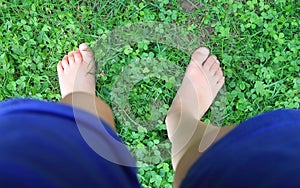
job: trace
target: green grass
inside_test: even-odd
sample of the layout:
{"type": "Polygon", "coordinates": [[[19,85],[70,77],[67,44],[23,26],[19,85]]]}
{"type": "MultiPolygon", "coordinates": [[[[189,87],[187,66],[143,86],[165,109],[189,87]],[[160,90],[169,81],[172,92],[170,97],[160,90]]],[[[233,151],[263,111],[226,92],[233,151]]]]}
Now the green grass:
{"type": "MultiPolygon", "coordinates": [[[[97,95],[114,107],[119,133],[139,159],[143,159],[142,163],[161,163],[139,169],[139,178],[143,187],[171,187],[172,183],[173,172],[167,152],[163,152],[159,147],[169,149],[170,145],[167,141],[166,132],[163,119],[176,92],[176,84],[181,78],[177,75],[173,75],[150,77],[148,73],[154,70],[147,70],[145,66],[135,66],[132,62],[144,60],[154,58],[162,62],[170,62],[169,66],[174,66],[178,68],[177,73],[182,73],[185,69],[192,51],[199,45],[205,45],[211,48],[212,52],[220,59],[226,80],[226,96],[227,100],[224,124],[236,124],[259,113],[279,108],[299,108],[300,72],[300,38],[300,2],[292,0],[262,1],[255,0],[249,1],[218,0],[210,1],[188,1],[183,2],[172,0],[142,1],[72,1],[21,1],[14,0],[10,1],[0,1],[0,88],[0,100],[16,97],[30,97],[56,101],[60,99],[58,82],[56,74],[56,63],[69,51],[77,48],[80,43],[85,42],[94,46],[99,38],[104,41],[112,35],[111,31],[125,27],[131,24],[142,22],[160,22],[184,28],[184,33],[197,36],[191,45],[173,46],[155,41],[143,40],[139,42],[133,42],[121,47],[113,46],[113,52],[103,59],[97,79],[97,95]],[[131,73],[149,76],[135,82],[130,90],[118,88],[115,83],[127,67],[131,67],[131,73]],[[118,109],[122,101],[118,101],[118,94],[125,90],[128,104],[124,110],[130,112],[130,119],[118,109]],[[148,123],[152,125],[151,129],[140,126],[148,123]],[[135,124],[135,129],[128,128],[135,124]],[[159,101],[153,105],[153,101],[159,101]]],[[[162,30],[157,23],[152,29],[162,30]]],[[[209,113],[204,119],[209,122],[209,113]]]]}

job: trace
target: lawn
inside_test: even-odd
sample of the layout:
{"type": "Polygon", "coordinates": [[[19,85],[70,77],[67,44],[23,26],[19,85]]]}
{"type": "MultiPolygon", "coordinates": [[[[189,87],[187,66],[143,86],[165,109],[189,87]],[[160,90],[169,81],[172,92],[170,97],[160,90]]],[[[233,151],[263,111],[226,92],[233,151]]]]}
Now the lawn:
{"type": "Polygon", "coordinates": [[[38,0],[34,1],[2,0],[0,4],[0,100],[18,97],[28,97],[56,101],[60,99],[58,79],[56,73],[56,63],[68,52],[75,49],[83,42],[93,46],[98,64],[97,81],[97,95],[112,106],[120,135],[136,157],[140,168],[138,176],[143,187],[172,187],[173,173],[169,157],[170,144],[167,139],[164,118],[175,94],[192,52],[199,46],[207,46],[220,59],[226,80],[221,96],[215,103],[213,109],[222,109],[220,114],[217,110],[210,110],[203,120],[207,122],[214,122],[215,116],[222,120],[223,125],[236,124],[259,113],[280,108],[299,108],[300,104],[300,52],[300,1],[294,0],[260,1],[262,0],[242,1],[227,0],[199,1],[188,0],[182,1],[171,0],[139,1],[126,0],[122,1],[97,0],[89,1],[46,1],[38,0]]]}

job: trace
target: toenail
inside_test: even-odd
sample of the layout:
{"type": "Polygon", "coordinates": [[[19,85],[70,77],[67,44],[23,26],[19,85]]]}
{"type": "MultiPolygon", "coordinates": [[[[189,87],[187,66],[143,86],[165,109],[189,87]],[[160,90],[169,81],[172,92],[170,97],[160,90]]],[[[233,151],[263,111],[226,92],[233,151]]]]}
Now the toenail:
{"type": "Polygon", "coordinates": [[[88,47],[85,43],[81,43],[83,44],[80,44],[79,49],[83,49],[81,50],[88,48],[88,47]]]}
{"type": "Polygon", "coordinates": [[[211,57],[215,60],[217,60],[217,57],[215,55],[211,55],[211,57]]]}
{"type": "Polygon", "coordinates": [[[200,53],[205,54],[209,54],[209,49],[205,47],[202,47],[199,49],[200,53]]]}

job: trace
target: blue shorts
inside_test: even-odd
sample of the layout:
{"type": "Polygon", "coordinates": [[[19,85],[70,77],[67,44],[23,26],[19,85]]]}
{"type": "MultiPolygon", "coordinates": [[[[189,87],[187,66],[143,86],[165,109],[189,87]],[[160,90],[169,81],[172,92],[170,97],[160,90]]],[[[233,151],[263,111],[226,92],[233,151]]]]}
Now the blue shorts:
{"type": "Polygon", "coordinates": [[[135,167],[135,161],[121,140],[107,124],[92,114],[76,108],[74,110],[70,106],[58,103],[27,99],[15,99],[2,102],[0,108],[0,187],[83,187],[87,188],[94,187],[140,187],[137,177],[137,170],[135,167]],[[104,153],[97,153],[97,148],[89,147],[96,144],[104,153]],[[92,140],[85,140],[84,136],[92,137],[92,140]],[[120,165],[117,162],[128,165],[120,165]]]}
{"type": "Polygon", "coordinates": [[[299,176],[300,172],[300,110],[276,110],[259,115],[243,122],[234,129],[228,134],[211,147],[197,160],[190,170],[182,183],[182,187],[207,187],[211,188],[218,187],[244,187],[259,187],[263,188],[270,187],[300,187],[300,180],[299,176]]]}
{"type": "MultiPolygon", "coordinates": [[[[59,103],[28,99],[15,99],[1,102],[0,109],[0,187],[140,187],[137,177],[137,172],[134,159],[121,140],[106,123],[88,112],[59,103]]],[[[277,110],[254,117],[244,122],[206,151],[191,168],[180,187],[284,187],[300,186],[299,174],[300,170],[300,110],[277,110]]]]}

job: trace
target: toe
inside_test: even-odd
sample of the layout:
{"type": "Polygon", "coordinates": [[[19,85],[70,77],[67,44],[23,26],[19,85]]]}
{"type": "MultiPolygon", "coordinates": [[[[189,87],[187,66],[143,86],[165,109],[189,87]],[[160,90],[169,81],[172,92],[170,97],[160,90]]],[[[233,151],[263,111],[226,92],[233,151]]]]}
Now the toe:
{"type": "Polygon", "coordinates": [[[62,75],[64,71],[62,64],[62,61],[59,61],[58,65],[57,63],[57,69],[58,75],[62,75]]]}
{"type": "Polygon", "coordinates": [[[199,48],[192,54],[191,61],[196,63],[200,66],[202,66],[205,61],[208,57],[210,52],[208,48],[205,47],[201,47],[199,48]]]}
{"type": "Polygon", "coordinates": [[[215,75],[217,78],[222,78],[223,77],[223,73],[221,68],[219,68],[215,75]]]}
{"type": "Polygon", "coordinates": [[[74,53],[75,64],[76,63],[81,63],[82,61],[82,56],[78,48],[74,53]]]}
{"type": "Polygon", "coordinates": [[[80,43],[79,50],[82,51],[86,51],[90,50],[90,47],[84,43],[82,43],[81,45],[80,43]]]}
{"type": "Polygon", "coordinates": [[[208,57],[203,66],[206,71],[209,71],[214,64],[217,60],[216,56],[214,55],[212,55],[208,57]]]}
{"type": "Polygon", "coordinates": [[[217,87],[218,90],[224,85],[225,81],[225,77],[223,76],[217,81],[217,85],[218,89],[217,87]]]}
{"type": "Polygon", "coordinates": [[[212,74],[210,75],[215,75],[217,71],[218,71],[220,67],[219,62],[216,61],[211,67],[209,70],[209,72],[212,74]]]}
{"type": "Polygon", "coordinates": [[[68,59],[69,63],[71,66],[74,65],[75,62],[74,53],[73,51],[68,54],[68,59]]]}
{"type": "Polygon", "coordinates": [[[84,43],[80,45],[79,48],[80,51],[82,56],[83,61],[89,63],[93,61],[93,56],[94,54],[90,47],[88,46],[84,43]]]}
{"type": "Polygon", "coordinates": [[[66,54],[62,60],[62,64],[61,62],[63,69],[65,69],[69,67],[68,57],[66,54]]]}

